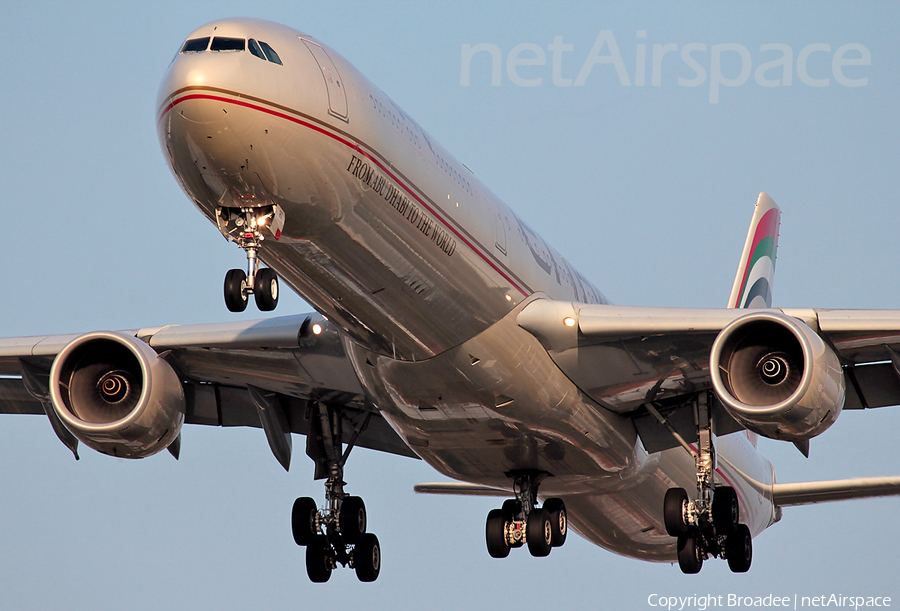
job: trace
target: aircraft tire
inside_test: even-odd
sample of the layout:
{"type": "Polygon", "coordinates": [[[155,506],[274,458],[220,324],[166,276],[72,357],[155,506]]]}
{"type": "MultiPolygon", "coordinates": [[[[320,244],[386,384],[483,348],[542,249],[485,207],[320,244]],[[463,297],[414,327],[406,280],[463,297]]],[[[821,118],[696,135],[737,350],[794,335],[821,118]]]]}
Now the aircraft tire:
{"type": "Polygon", "coordinates": [[[744,524],[739,524],[734,532],[726,538],[725,547],[728,565],[732,572],[739,573],[743,573],[748,571],[751,565],[752,559],[752,538],[748,527],[744,524]]]}
{"type": "Polygon", "coordinates": [[[526,539],[529,550],[533,557],[543,557],[548,555],[552,549],[552,525],[550,515],[546,508],[542,507],[533,511],[529,514],[526,526],[526,539]]]}
{"type": "Polygon", "coordinates": [[[365,505],[362,498],[357,496],[348,496],[342,501],[338,516],[339,528],[345,543],[352,544],[358,543],[366,532],[367,526],[367,518],[365,505]]]}
{"type": "Polygon", "coordinates": [[[318,533],[315,524],[315,519],[318,512],[316,504],[312,498],[306,497],[300,497],[295,500],[292,510],[292,532],[295,543],[300,546],[306,546],[313,542],[318,533]]]}
{"type": "Polygon", "coordinates": [[[254,283],[254,296],[257,307],[260,311],[273,311],[277,305],[279,296],[279,285],[277,273],[270,268],[262,268],[258,270],[254,283]]]}
{"type": "Polygon", "coordinates": [[[674,537],[679,537],[686,536],[689,532],[688,525],[684,522],[683,511],[684,504],[688,499],[686,491],[682,488],[670,488],[666,493],[664,499],[663,517],[667,534],[674,537]]]}
{"type": "Polygon", "coordinates": [[[737,495],[733,488],[724,486],[715,488],[713,499],[712,508],[713,524],[718,535],[727,536],[737,531],[739,518],[739,507],[737,495]]]}
{"type": "Polygon", "coordinates": [[[381,553],[379,541],[375,535],[371,533],[364,533],[355,547],[353,553],[354,566],[358,579],[362,582],[374,582],[379,576],[381,565],[381,553]]]}
{"type": "Polygon", "coordinates": [[[678,537],[677,546],[678,563],[682,572],[686,574],[695,574],[700,572],[703,563],[698,542],[694,537],[682,535],[678,537]]]}
{"type": "Polygon", "coordinates": [[[494,558],[504,558],[508,556],[510,552],[510,547],[507,543],[506,536],[506,525],[510,521],[503,509],[494,509],[489,512],[486,522],[486,544],[490,556],[494,558]]]}
{"type": "Polygon", "coordinates": [[[243,291],[243,284],[246,280],[246,275],[244,271],[240,269],[232,269],[227,272],[224,283],[224,297],[226,306],[230,312],[241,312],[246,309],[248,300],[247,296],[243,291]]]}
{"type": "Polygon", "coordinates": [[[554,547],[560,547],[565,543],[567,535],[567,515],[565,505],[562,499],[556,498],[546,499],[542,507],[549,512],[552,530],[552,538],[551,545],[554,547]]]}
{"type": "Polygon", "coordinates": [[[511,520],[515,519],[518,515],[520,511],[520,502],[516,499],[508,499],[503,502],[501,509],[506,513],[508,518],[511,520]]]}
{"type": "Polygon", "coordinates": [[[312,543],[309,544],[306,549],[306,566],[309,579],[314,583],[322,583],[326,582],[330,579],[332,571],[330,556],[330,547],[326,535],[317,535],[312,543]]]}

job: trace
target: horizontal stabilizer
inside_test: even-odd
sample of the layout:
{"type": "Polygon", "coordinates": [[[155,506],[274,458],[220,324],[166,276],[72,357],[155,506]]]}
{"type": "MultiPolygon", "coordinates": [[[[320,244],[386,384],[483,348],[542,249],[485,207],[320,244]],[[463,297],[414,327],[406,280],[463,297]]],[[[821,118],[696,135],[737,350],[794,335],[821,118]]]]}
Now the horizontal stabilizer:
{"type": "Polygon", "coordinates": [[[484,496],[507,497],[513,496],[512,492],[508,490],[504,490],[480,485],[461,482],[437,482],[435,483],[423,483],[414,485],[414,490],[416,493],[431,494],[473,496],[484,496]]]}
{"type": "Polygon", "coordinates": [[[809,482],[778,484],[773,484],[773,500],[775,505],[783,507],[851,499],[900,495],[900,477],[892,476],[813,482],[809,482]]]}

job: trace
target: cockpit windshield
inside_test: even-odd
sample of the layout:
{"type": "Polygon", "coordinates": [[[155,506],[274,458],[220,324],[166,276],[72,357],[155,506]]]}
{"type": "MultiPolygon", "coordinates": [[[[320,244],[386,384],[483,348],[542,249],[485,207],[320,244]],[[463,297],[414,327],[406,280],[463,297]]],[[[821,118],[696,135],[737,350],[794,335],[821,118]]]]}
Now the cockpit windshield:
{"type": "Polygon", "coordinates": [[[250,53],[260,59],[280,65],[284,65],[279,56],[271,46],[264,42],[250,39],[217,36],[213,38],[209,37],[190,39],[185,42],[179,53],[196,53],[208,51],[215,52],[242,52],[249,49],[250,53]]]}
{"type": "Polygon", "coordinates": [[[249,39],[248,46],[250,53],[257,57],[261,59],[266,60],[266,58],[257,41],[253,39],[249,39]]]}
{"type": "Polygon", "coordinates": [[[282,61],[280,59],[278,55],[271,46],[264,42],[260,41],[259,43],[266,56],[269,61],[277,64],[282,65],[282,61]]]}
{"type": "Polygon", "coordinates": [[[241,52],[245,50],[245,39],[226,37],[214,37],[209,51],[215,51],[219,52],[226,51],[234,51],[241,52]]]}
{"type": "Polygon", "coordinates": [[[199,38],[187,40],[184,44],[180,52],[183,53],[193,53],[205,51],[209,47],[210,37],[206,37],[202,38],[199,38]]]}

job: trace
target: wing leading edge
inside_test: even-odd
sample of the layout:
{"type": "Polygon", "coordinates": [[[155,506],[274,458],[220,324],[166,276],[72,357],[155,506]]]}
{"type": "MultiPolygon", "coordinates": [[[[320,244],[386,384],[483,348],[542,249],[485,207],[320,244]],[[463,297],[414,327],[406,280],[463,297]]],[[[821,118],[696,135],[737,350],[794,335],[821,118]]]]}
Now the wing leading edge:
{"type": "MultiPolygon", "coordinates": [[[[192,424],[264,428],[272,445],[271,428],[262,420],[265,410],[259,407],[259,397],[265,394],[283,410],[285,431],[306,435],[310,427],[310,402],[321,402],[338,408],[350,426],[344,428],[344,442],[350,442],[357,428],[364,427],[354,438],[355,445],[409,457],[418,458],[371,404],[366,401],[338,334],[332,325],[317,313],[231,323],[156,327],[129,331],[125,334],[141,339],[169,362],[182,380],[186,403],[185,423],[192,424]]],[[[40,399],[29,392],[23,377],[23,368],[46,384],[54,357],[78,334],[0,339],[0,413],[27,414],[46,414],[40,399]]]]}
{"type": "MultiPolygon", "coordinates": [[[[539,299],[526,307],[519,315],[518,324],[536,336],[557,364],[583,391],[602,404],[620,413],[631,412],[647,401],[673,397],[710,387],[709,352],[717,335],[725,326],[748,314],[745,310],[728,308],[716,309],[665,308],[595,305],[539,299]]],[[[835,351],[850,380],[845,410],[900,405],[900,310],[843,310],[787,309],[768,310],[798,320],[822,337],[835,351]]]]}

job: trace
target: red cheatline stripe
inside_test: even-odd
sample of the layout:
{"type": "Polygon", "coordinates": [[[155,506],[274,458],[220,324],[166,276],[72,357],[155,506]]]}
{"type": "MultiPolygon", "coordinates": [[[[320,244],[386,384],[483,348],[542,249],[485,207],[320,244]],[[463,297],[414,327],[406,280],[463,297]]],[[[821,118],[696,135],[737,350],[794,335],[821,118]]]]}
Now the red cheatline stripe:
{"type": "Polygon", "coordinates": [[[733,307],[735,308],[739,307],[747,279],[751,270],[750,265],[756,248],[763,239],[770,236],[777,240],[777,234],[779,222],[779,212],[777,208],[771,208],[759,221],[747,259],[744,263],[746,267],[737,300],[733,307]]]}
{"type": "Polygon", "coordinates": [[[356,151],[371,161],[405,190],[410,196],[427,210],[445,227],[489,265],[513,287],[524,296],[528,296],[529,293],[512,280],[504,271],[493,262],[478,248],[455,228],[432,207],[420,197],[407,185],[373,156],[361,149],[357,143],[353,143],[331,132],[311,123],[281,112],[240,100],[236,100],[208,94],[189,94],[169,103],[160,113],[160,119],[179,103],[194,99],[204,99],[228,103],[263,112],[308,128],[327,136],[356,151]]]}

